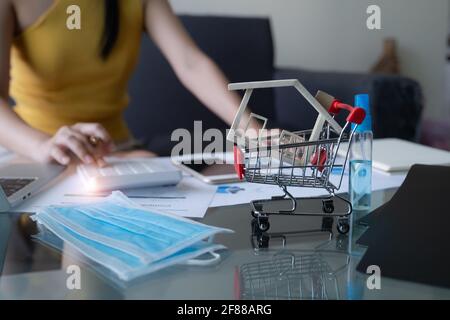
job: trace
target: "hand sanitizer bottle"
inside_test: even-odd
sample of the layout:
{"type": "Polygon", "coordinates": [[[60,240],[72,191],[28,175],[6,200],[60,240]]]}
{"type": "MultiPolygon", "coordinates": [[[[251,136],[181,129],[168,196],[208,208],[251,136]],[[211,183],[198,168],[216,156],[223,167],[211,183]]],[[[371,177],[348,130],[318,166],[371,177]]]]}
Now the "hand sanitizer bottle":
{"type": "Polygon", "coordinates": [[[370,111],[369,96],[366,94],[360,94],[355,96],[355,107],[363,108],[366,112],[366,116],[363,122],[357,127],[352,139],[349,158],[350,165],[349,180],[349,186],[350,200],[354,210],[362,211],[369,210],[371,205],[372,177],[372,143],[373,139],[371,115],[370,111]]]}

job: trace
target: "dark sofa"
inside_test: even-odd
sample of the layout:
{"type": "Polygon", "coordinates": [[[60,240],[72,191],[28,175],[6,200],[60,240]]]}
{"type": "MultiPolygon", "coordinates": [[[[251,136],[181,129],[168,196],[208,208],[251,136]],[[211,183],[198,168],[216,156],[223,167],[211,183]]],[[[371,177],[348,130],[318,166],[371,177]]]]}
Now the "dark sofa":
{"type": "MultiPolygon", "coordinates": [[[[387,137],[397,137],[409,140],[417,140],[418,130],[423,101],[421,89],[416,81],[404,77],[396,76],[327,72],[318,72],[295,69],[280,69],[273,67],[274,54],[270,23],[269,19],[204,16],[181,16],[182,21],[196,42],[222,69],[231,82],[295,78],[300,80],[313,95],[319,88],[346,102],[352,104],[354,94],[367,92],[371,95],[374,134],[376,138],[387,137]]],[[[180,84],[167,62],[147,36],[143,36],[140,60],[129,86],[131,101],[125,115],[128,123],[135,137],[144,141],[149,149],[163,155],[168,155],[175,142],[170,141],[171,132],[179,127],[193,130],[193,121],[203,120],[203,129],[218,128],[225,130],[228,126],[208,110],[180,84]]],[[[266,116],[271,120],[270,126],[292,130],[312,128],[317,113],[292,89],[256,90],[250,103],[253,112],[266,116]]]]}

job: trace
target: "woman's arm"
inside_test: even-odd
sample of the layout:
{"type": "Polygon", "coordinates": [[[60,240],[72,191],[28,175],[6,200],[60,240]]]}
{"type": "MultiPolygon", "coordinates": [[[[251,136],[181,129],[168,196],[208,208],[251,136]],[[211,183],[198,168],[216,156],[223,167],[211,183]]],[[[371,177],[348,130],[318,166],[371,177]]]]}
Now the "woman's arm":
{"type": "Polygon", "coordinates": [[[44,134],[28,126],[13,112],[8,104],[9,90],[10,53],[14,32],[14,11],[10,0],[4,0],[0,2],[0,126],[1,130],[0,139],[0,144],[18,153],[24,154],[26,150],[30,150],[40,141],[46,138],[44,134]]]}
{"type": "Polygon", "coordinates": [[[227,123],[231,125],[240,102],[240,98],[236,93],[227,91],[228,81],[222,72],[214,62],[199,49],[172,10],[167,0],[145,0],[145,26],[148,33],[151,38],[160,49],[171,65],[180,81],[188,89],[205,105],[227,123]]]}
{"type": "Polygon", "coordinates": [[[69,164],[72,154],[84,161],[88,163],[94,162],[95,158],[100,158],[107,150],[95,148],[89,143],[88,139],[91,135],[100,138],[107,143],[106,145],[109,150],[110,146],[110,137],[104,128],[97,124],[77,124],[73,126],[62,128],[52,137],[27,125],[11,108],[8,103],[9,91],[10,52],[14,36],[15,22],[14,8],[11,0],[1,0],[0,3],[0,144],[10,150],[40,162],[49,162],[54,160],[62,164],[69,164]]]}

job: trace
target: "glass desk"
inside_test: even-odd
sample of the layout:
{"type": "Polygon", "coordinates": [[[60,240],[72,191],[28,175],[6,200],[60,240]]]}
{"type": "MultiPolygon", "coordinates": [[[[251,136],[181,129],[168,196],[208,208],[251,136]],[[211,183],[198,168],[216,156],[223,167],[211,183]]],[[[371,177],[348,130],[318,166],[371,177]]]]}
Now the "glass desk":
{"type": "MultiPolygon", "coordinates": [[[[366,285],[368,275],[357,272],[355,268],[365,249],[355,244],[356,239],[364,232],[364,227],[357,224],[356,220],[366,213],[353,213],[352,218],[352,229],[348,235],[339,235],[333,226],[334,234],[324,233],[298,233],[299,230],[320,229],[322,221],[320,217],[270,217],[272,235],[258,238],[252,235],[250,208],[248,204],[227,207],[210,208],[202,221],[207,224],[233,229],[236,233],[217,236],[216,241],[228,246],[228,250],[223,252],[221,262],[211,267],[174,266],[154,273],[125,287],[103,276],[70,250],[59,251],[34,240],[31,236],[37,232],[36,227],[29,218],[30,214],[0,214],[0,299],[199,299],[287,299],[291,298],[320,299],[450,299],[450,290],[381,277],[381,290],[369,290],[366,285]],[[81,274],[81,289],[68,289],[66,283],[69,275],[66,271],[69,265],[80,265],[81,274]],[[255,250],[255,243],[260,243],[268,248],[255,250]],[[284,276],[289,273],[289,280],[284,276]]],[[[372,193],[373,208],[377,207],[390,199],[396,190],[387,190],[372,193]]]]}

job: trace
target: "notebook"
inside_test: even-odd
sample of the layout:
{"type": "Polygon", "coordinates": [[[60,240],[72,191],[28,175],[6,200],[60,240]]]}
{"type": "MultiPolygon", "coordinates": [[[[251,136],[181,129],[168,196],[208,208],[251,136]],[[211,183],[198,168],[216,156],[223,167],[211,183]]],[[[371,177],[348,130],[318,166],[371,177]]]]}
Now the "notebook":
{"type": "MultiPolygon", "coordinates": [[[[388,138],[384,139],[375,139],[373,142],[373,153],[372,158],[373,164],[373,168],[388,172],[405,171],[409,170],[411,166],[415,164],[436,165],[450,165],[450,152],[395,138],[388,138]]],[[[341,156],[345,156],[348,149],[348,145],[342,145],[337,153],[341,156]]]]}

